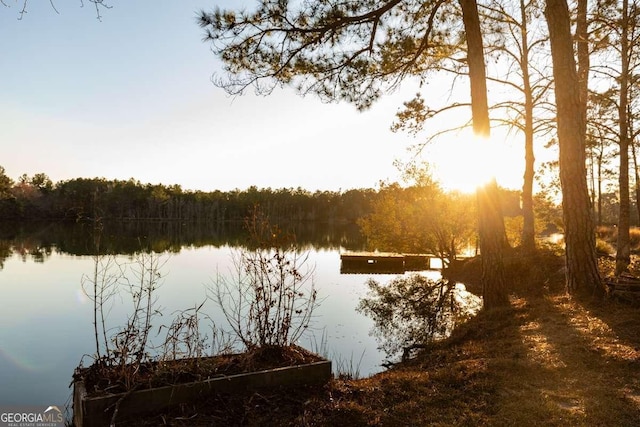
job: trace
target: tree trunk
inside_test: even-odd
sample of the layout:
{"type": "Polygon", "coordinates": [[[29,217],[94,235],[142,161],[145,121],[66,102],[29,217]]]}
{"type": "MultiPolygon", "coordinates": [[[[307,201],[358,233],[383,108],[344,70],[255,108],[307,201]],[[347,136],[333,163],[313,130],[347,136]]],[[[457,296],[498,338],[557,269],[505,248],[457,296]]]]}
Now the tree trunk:
{"type": "MultiPolygon", "coordinates": [[[[590,148],[587,153],[588,163],[588,187],[593,214],[595,218],[597,218],[596,201],[596,175],[595,171],[596,167],[595,157],[593,148],[590,148]]],[[[598,221],[595,225],[601,225],[598,221]]]]}
{"type": "Polygon", "coordinates": [[[484,59],[484,49],[477,7],[476,0],[459,0],[462,9],[467,45],[467,59],[469,71],[473,128],[474,132],[477,136],[486,137],[490,137],[490,126],[486,82],[486,73],[484,59]]]}
{"type": "Polygon", "coordinates": [[[619,195],[618,230],[615,274],[618,275],[627,270],[630,263],[630,238],[629,234],[630,220],[629,170],[629,143],[628,120],[627,112],[628,108],[629,57],[629,37],[628,0],[623,0],[622,10],[621,59],[620,87],[619,100],[619,145],[620,149],[619,158],[619,195]]]}
{"type": "Polygon", "coordinates": [[[578,65],[577,71],[578,75],[578,88],[580,109],[581,121],[581,133],[586,136],[587,114],[588,90],[588,79],[590,64],[589,54],[588,35],[587,10],[587,0],[578,0],[577,5],[576,30],[576,45],[578,65]]]}
{"type": "Polygon", "coordinates": [[[559,169],[562,192],[563,214],[566,248],[565,254],[566,268],[566,286],[569,293],[584,290],[592,290],[594,294],[602,294],[603,288],[601,284],[596,262],[595,235],[588,194],[585,160],[585,137],[580,98],[575,89],[578,85],[570,25],[570,19],[566,0],[547,0],[544,12],[549,29],[555,87],[559,149],[559,169]]]}
{"type": "MultiPolygon", "coordinates": [[[[509,304],[505,285],[503,256],[505,231],[497,184],[495,180],[478,191],[479,228],[480,246],[482,261],[482,280],[484,304],[484,309],[491,309],[509,304]]],[[[476,0],[460,0],[467,43],[467,55],[471,92],[473,128],[475,135],[489,137],[490,131],[489,112],[488,108],[483,43],[476,0]]]]}
{"type": "Polygon", "coordinates": [[[535,159],[533,145],[534,140],[533,123],[533,96],[531,88],[529,68],[529,54],[526,6],[524,0],[520,0],[521,18],[522,23],[521,25],[522,53],[521,64],[523,80],[525,100],[525,128],[524,132],[525,138],[525,169],[523,178],[522,197],[523,226],[522,235],[522,247],[525,252],[534,252],[536,248],[535,241],[535,231],[533,201],[533,191],[534,169],[535,159]]]}
{"type": "MultiPolygon", "coordinates": [[[[581,120],[581,133],[586,137],[587,129],[588,82],[590,63],[588,37],[588,23],[587,18],[588,4],[588,0],[577,0],[576,27],[576,35],[575,39],[576,43],[578,88],[581,120]]],[[[592,197],[591,202],[592,212],[596,208],[592,197]]],[[[593,195],[595,191],[590,192],[593,195]]]]}
{"type": "MultiPolygon", "coordinates": [[[[634,167],[634,173],[635,183],[634,187],[635,193],[636,209],[638,217],[638,221],[640,224],[640,170],[638,164],[636,152],[636,144],[634,140],[635,139],[631,139],[631,148],[634,167]]],[[[630,128],[630,134],[633,135],[633,130],[630,128]]]]}
{"type": "Polygon", "coordinates": [[[603,158],[604,154],[603,150],[601,150],[598,157],[597,174],[597,196],[598,204],[597,209],[598,213],[597,222],[598,225],[602,225],[602,217],[603,213],[602,198],[603,194],[602,190],[603,180],[603,158]]]}
{"type": "Polygon", "coordinates": [[[503,307],[509,303],[507,290],[504,278],[504,266],[503,253],[506,246],[504,230],[504,225],[497,183],[494,178],[492,181],[477,190],[479,222],[480,253],[482,261],[482,275],[481,280],[483,288],[483,300],[485,308],[503,307]]]}

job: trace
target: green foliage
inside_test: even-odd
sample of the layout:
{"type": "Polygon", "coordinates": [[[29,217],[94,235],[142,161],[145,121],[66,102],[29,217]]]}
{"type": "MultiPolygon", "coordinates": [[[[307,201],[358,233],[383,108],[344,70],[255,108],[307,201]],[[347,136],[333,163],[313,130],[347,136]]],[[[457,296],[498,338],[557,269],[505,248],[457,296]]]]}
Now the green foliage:
{"type": "Polygon", "coordinates": [[[4,169],[0,169],[0,219],[52,219],[89,220],[94,219],[141,220],[145,219],[220,222],[233,221],[242,222],[256,204],[274,221],[355,222],[357,218],[369,212],[371,199],[375,196],[375,191],[370,189],[354,189],[343,192],[327,191],[310,192],[300,188],[262,189],[252,186],[245,190],[219,191],[204,192],[183,190],[179,185],[143,184],[135,180],[107,180],[103,178],[78,178],[54,183],[42,172],[30,178],[25,174],[17,184],[3,173],[4,169]]]}
{"type": "Polygon", "coordinates": [[[14,182],[11,178],[6,175],[5,167],[0,166],[0,199],[4,199],[11,196],[10,191],[14,184],[14,182]]]}
{"type": "Polygon", "coordinates": [[[518,216],[516,217],[505,217],[505,230],[509,244],[509,245],[513,247],[518,246],[521,244],[522,231],[523,227],[523,216],[518,216]]]}
{"type": "Polygon", "coordinates": [[[30,180],[31,185],[38,189],[40,191],[44,193],[50,192],[53,188],[53,183],[49,177],[44,173],[36,173],[30,180]]]}
{"type": "MultiPolygon", "coordinates": [[[[534,219],[538,237],[546,238],[550,234],[558,233],[563,228],[562,223],[562,212],[561,207],[556,204],[547,193],[541,192],[534,195],[534,219]]],[[[515,192],[509,192],[505,193],[512,202],[506,206],[512,205],[511,212],[505,215],[505,229],[508,241],[513,248],[521,245],[521,241],[523,225],[523,219],[522,215],[518,215],[513,206],[514,195],[519,194],[515,192]]]]}
{"type": "MultiPolygon", "coordinates": [[[[346,100],[361,109],[368,107],[387,90],[396,86],[404,76],[421,75],[438,67],[460,50],[462,23],[458,18],[457,2],[391,1],[354,1],[336,2],[325,0],[310,2],[285,1],[261,1],[254,12],[215,9],[212,13],[200,12],[200,24],[205,30],[204,40],[210,42],[214,53],[223,60],[227,76],[215,82],[231,93],[237,94],[253,84],[258,93],[268,94],[277,86],[285,84],[293,86],[302,94],[313,93],[325,100],[346,100]]],[[[448,65],[455,67],[457,61],[451,60],[448,65]]]]}
{"type": "Polygon", "coordinates": [[[410,253],[433,253],[445,258],[453,258],[465,248],[474,235],[475,223],[475,199],[471,196],[458,193],[446,193],[427,175],[417,178],[414,186],[402,187],[396,183],[382,185],[378,196],[372,204],[372,213],[363,218],[358,222],[364,235],[367,237],[369,249],[410,253]]]}
{"type": "Polygon", "coordinates": [[[562,218],[562,207],[553,201],[551,196],[546,192],[538,192],[534,197],[534,211],[536,224],[535,229],[539,231],[543,235],[551,233],[555,233],[563,229],[562,218]]]}

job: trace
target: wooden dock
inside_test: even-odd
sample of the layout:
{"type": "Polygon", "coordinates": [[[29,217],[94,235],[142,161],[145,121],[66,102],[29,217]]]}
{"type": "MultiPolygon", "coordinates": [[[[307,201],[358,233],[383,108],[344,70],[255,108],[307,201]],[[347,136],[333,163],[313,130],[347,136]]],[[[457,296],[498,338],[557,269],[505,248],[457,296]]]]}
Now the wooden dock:
{"type": "Polygon", "coordinates": [[[341,273],[374,273],[401,274],[408,271],[438,270],[442,268],[442,262],[438,256],[431,254],[406,254],[387,252],[346,252],[341,254],[341,273]]]}
{"type": "Polygon", "coordinates": [[[615,297],[635,302],[640,301],[640,277],[635,276],[627,273],[624,273],[619,276],[605,279],[605,284],[609,295],[615,297]]]}

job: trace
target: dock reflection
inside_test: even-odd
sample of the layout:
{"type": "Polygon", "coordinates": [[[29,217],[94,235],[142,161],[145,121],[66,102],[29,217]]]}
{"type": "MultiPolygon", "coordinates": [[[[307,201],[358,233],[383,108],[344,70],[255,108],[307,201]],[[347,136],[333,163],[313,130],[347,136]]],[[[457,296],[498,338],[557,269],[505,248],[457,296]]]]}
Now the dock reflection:
{"type": "Polygon", "coordinates": [[[431,270],[441,270],[443,265],[442,259],[432,254],[406,254],[375,252],[348,252],[340,255],[341,259],[340,274],[403,274],[407,272],[431,270]]]}

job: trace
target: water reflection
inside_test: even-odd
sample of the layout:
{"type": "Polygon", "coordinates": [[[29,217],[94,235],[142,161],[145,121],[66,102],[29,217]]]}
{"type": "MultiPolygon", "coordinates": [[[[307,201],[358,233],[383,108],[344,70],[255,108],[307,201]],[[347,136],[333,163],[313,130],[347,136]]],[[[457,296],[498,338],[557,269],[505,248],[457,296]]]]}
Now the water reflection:
{"type": "MultiPolygon", "coordinates": [[[[68,396],[70,376],[82,356],[95,353],[95,340],[93,328],[93,303],[82,290],[82,277],[95,271],[95,231],[92,223],[14,224],[0,224],[0,259],[4,268],[0,272],[1,307],[0,316],[0,382],[4,386],[0,392],[0,401],[9,404],[62,404],[68,396]]],[[[309,263],[315,266],[315,283],[322,303],[315,312],[310,328],[315,335],[305,336],[300,344],[312,350],[322,335],[326,336],[327,357],[347,365],[356,364],[360,374],[367,376],[382,370],[383,353],[378,350],[377,335],[369,335],[376,320],[355,311],[359,301],[369,296],[367,282],[372,276],[382,286],[404,276],[368,273],[340,274],[340,252],[363,250],[364,242],[355,226],[338,226],[306,225],[295,228],[296,238],[302,249],[310,251],[309,263]]],[[[231,253],[247,243],[241,225],[194,225],[174,223],[107,223],[103,227],[99,253],[111,254],[120,265],[131,263],[133,254],[144,252],[164,253],[167,259],[165,267],[166,278],[158,290],[159,304],[162,309],[161,323],[170,327],[173,313],[200,305],[206,294],[206,286],[220,273],[226,274],[231,267],[231,253]]],[[[127,323],[130,305],[125,298],[115,297],[108,306],[107,331],[113,332],[127,323]]],[[[213,306],[205,305],[201,311],[218,324],[224,324],[223,316],[213,306]]],[[[447,288],[448,301],[465,295],[447,288]]],[[[440,275],[434,271],[429,278],[436,279],[440,275]]]]}
{"type": "MultiPolygon", "coordinates": [[[[9,404],[63,404],[68,397],[70,376],[82,357],[96,353],[93,302],[82,289],[82,277],[89,289],[94,287],[86,281],[86,275],[94,276],[96,255],[94,230],[91,224],[26,224],[9,226],[5,223],[0,226],[0,246],[3,250],[3,268],[0,272],[1,309],[0,315],[0,384],[0,401],[9,404]]],[[[231,253],[241,246],[235,242],[246,242],[241,232],[226,235],[213,233],[217,228],[154,224],[106,224],[102,233],[100,253],[113,252],[114,260],[121,266],[130,264],[135,257],[130,252],[146,253],[150,248],[164,250],[166,276],[158,290],[158,302],[163,314],[155,326],[154,333],[160,325],[170,326],[174,313],[199,305],[206,296],[206,286],[220,273],[226,274],[231,266],[231,253]],[[147,242],[143,252],[140,248],[140,242],[147,242]]],[[[360,368],[361,374],[366,375],[379,371],[382,358],[376,349],[375,339],[368,336],[371,320],[355,312],[356,303],[364,293],[367,276],[359,275],[342,276],[339,272],[339,254],[342,249],[361,250],[362,240],[351,226],[315,227],[300,227],[298,241],[310,249],[310,264],[317,266],[315,280],[322,303],[315,313],[310,329],[319,337],[325,332],[327,336],[327,355],[335,359],[365,352],[360,368]]],[[[128,322],[131,306],[124,294],[110,299],[105,307],[107,333],[113,333],[128,322]]],[[[201,310],[219,325],[225,321],[214,305],[206,305],[201,310]]],[[[306,336],[300,344],[313,349],[314,336],[306,336]]]]}
{"type": "MultiPolygon", "coordinates": [[[[19,254],[23,261],[29,259],[35,262],[45,262],[54,252],[79,256],[85,255],[106,254],[132,255],[142,251],[160,253],[177,253],[186,247],[200,248],[205,246],[222,247],[227,246],[242,247],[247,245],[248,239],[242,223],[185,223],[177,221],[170,222],[130,221],[104,221],[98,225],[91,222],[30,222],[24,223],[0,222],[0,269],[4,265],[4,261],[14,253],[19,254]],[[96,251],[96,233],[101,235],[100,249],[96,251]]],[[[356,224],[334,224],[292,223],[283,225],[282,228],[294,234],[300,250],[312,249],[335,249],[362,250],[365,243],[356,224]]]]}
{"type": "Polygon", "coordinates": [[[413,350],[434,341],[448,336],[456,326],[476,313],[481,307],[481,299],[465,290],[465,286],[440,278],[434,279],[421,274],[414,274],[407,276],[398,276],[386,284],[373,279],[368,280],[369,293],[360,302],[357,309],[372,318],[375,325],[372,332],[389,359],[394,359],[402,353],[403,358],[409,356],[413,350]]]}

